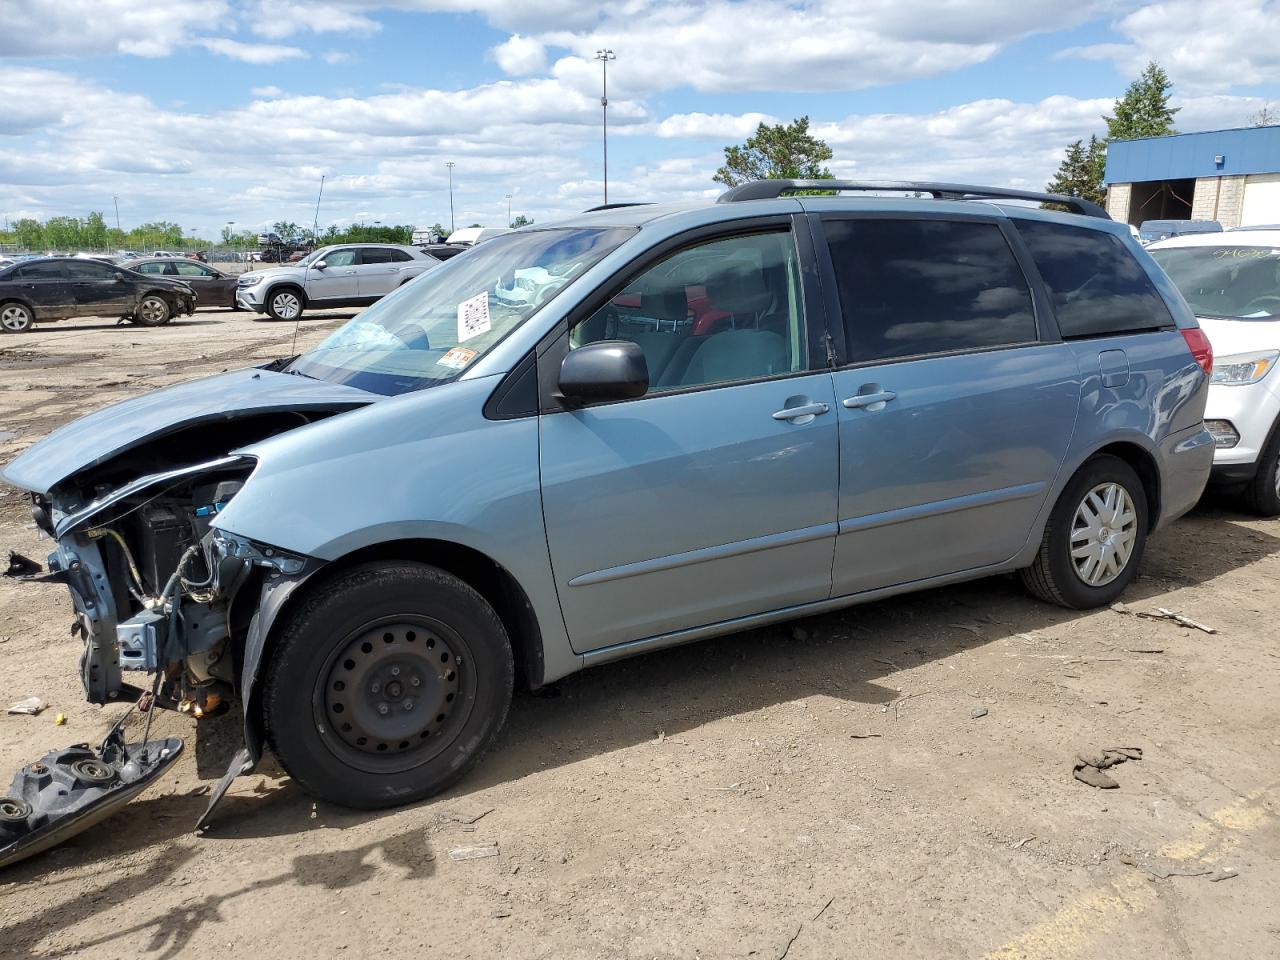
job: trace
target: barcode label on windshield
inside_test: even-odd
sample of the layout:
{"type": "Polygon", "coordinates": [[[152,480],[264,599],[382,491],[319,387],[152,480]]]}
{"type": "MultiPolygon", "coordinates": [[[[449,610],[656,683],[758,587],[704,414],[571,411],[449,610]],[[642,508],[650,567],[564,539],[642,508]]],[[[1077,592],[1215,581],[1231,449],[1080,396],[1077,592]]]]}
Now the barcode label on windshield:
{"type": "Polygon", "coordinates": [[[490,331],[491,325],[489,310],[488,295],[487,291],[459,304],[457,308],[457,341],[461,343],[490,331]]]}

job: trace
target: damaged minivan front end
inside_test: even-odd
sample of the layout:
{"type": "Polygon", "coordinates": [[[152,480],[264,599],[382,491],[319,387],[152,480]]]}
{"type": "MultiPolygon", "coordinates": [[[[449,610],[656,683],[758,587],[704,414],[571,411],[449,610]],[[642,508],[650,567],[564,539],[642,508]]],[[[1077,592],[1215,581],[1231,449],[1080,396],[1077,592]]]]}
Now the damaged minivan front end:
{"type": "MultiPolygon", "coordinates": [[[[220,397],[219,409],[211,410],[178,395],[191,392],[191,384],[172,388],[101,410],[58,431],[13,462],[5,471],[5,479],[30,491],[35,526],[56,545],[47,555],[48,573],[24,579],[66,584],[73,607],[72,631],[84,642],[78,670],[87,701],[103,705],[137,702],[143,711],[170,709],[198,718],[225,711],[235,699],[245,650],[267,584],[300,583],[316,562],[218,529],[218,517],[249,481],[258,461],[238,449],[376,400],[372,394],[260,369],[205,380],[203,395],[220,397]]],[[[0,864],[48,845],[39,834],[62,835],[75,822],[81,830],[138,791],[159,770],[146,743],[128,747],[115,729],[97,750],[76,758],[100,773],[94,795],[67,809],[66,786],[57,776],[63,751],[57,751],[18,772],[5,803],[15,805],[0,834],[0,864]]],[[[165,760],[171,762],[182,745],[167,746],[165,760]]]]}

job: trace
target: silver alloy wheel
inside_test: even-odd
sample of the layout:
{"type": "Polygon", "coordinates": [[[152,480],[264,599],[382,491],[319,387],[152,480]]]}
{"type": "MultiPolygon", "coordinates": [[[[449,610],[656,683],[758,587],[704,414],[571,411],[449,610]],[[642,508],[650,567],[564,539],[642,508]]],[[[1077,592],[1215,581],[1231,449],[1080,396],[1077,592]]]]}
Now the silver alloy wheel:
{"type": "Polygon", "coordinates": [[[1093,587],[1105,586],[1115,580],[1125,570],[1137,541],[1137,510],[1125,487],[1115,482],[1106,482],[1094,487],[1084,498],[1078,507],[1073,520],[1070,542],[1073,568],[1082,582],[1093,587]]]}
{"type": "Polygon", "coordinates": [[[287,291],[273,295],[271,302],[274,312],[282,319],[294,319],[301,311],[301,302],[295,294],[287,291]]]}
{"type": "Polygon", "coordinates": [[[139,315],[145,323],[156,324],[163,322],[167,318],[168,312],[167,305],[160,298],[152,296],[144,299],[139,307],[139,315]]]}
{"type": "Polygon", "coordinates": [[[0,311],[0,325],[8,332],[21,332],[31,327],[31,319],[27,309],[15,304],[9,304],[0,311]]]}

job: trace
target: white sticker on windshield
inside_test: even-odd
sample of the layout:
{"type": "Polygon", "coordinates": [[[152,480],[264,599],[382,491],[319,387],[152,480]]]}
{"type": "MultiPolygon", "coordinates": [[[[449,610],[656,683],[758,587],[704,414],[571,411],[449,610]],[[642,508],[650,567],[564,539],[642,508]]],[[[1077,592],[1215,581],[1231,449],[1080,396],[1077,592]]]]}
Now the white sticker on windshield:
{"type": "Polygon", "coordinates": [[[451,349],[447,352],[437,361],[438,365],[451,369],[464,369],[478,353],[474,350],[459,346],[451,349]]]}
{"type": "Polygon", "coordinates": [[[457,305],[457,339],[459,343],[463,342],[490,331],[491,324],[489,312],[488,293],[484,292],[457,305]]]}

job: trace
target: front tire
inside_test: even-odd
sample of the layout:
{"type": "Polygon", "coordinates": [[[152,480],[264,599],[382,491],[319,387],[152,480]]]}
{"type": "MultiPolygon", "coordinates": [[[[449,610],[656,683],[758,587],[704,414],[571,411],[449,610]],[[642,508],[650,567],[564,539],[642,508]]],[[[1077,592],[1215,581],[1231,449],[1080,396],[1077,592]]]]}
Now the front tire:
{"type": "Polygon", "coordinates": [[[490,745],[506,718],[515,679],[512,649],[500,618],[477,592],[453,575],[423,564],[366,564],[338,575],[308,597],[283,626],[264,684],[263,707],[267,740],[288,773],[312,796],[345,806],[369,809],[410,803],[438,793],[462,777],[490,745]]]}
{"type": "Polygon", "coordinates": [[[32,310],[23,304],[14,302],[0,304],[0,332],[7,333],[21,333],[30,331],[34,326],[35,319],[32,310]]]}
{"type": "Polygon", "coordinates": [[[295,287],[288,286],[276,288],[269,293],[266,302],[266,311],[274,320],[281,321],[296,320],[301,314],[304,308],[304,301],[302,292],[295,287]]]}
{"type": "Polygon", "coordinates": [[[1047,522],[1040,549],[1033,564],[1021,572],[1022,582],[1033,595],[1047,602],[1073,609],[1090,609],[1113,604],[1134,579],[1144,551],[1148,528],[1148,506],[1145,491],[1135,471],[1125,461],[1110,455],[1098,455],[1084,464],[1065,487],[1047,522]]]}
{"type": "Polygon", "coordinates": [[[168,323],[171,317],[172,309],[169,303],[162,297],[156,294],[148,294],[142,298],[132,318],[134,324],[146,327],[157,327],[168,323]]]}
{"type": "Polygon", "coordinates": [[[1250,511],[1260,516],[1269,518],[1280,516],[1280,422],[1273,426],[1267,442],[1264,446],[1259,458],[1257,471],[1244,490],[1244,502],[1250,511]]]}

